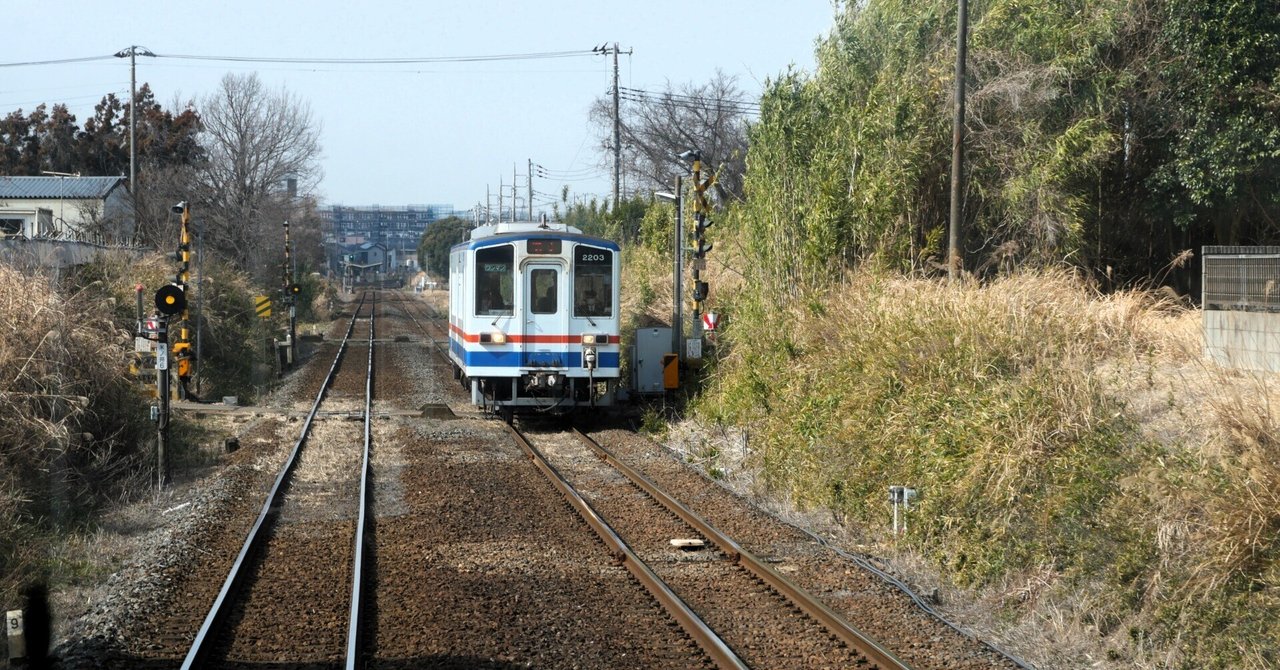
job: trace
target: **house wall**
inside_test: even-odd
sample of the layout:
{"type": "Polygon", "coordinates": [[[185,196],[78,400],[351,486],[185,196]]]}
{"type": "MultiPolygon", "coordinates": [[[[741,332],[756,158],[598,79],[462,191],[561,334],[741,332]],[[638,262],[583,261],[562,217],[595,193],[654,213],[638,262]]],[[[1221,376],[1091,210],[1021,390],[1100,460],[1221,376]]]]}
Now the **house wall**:
{"type": "MultiPolygon", "coordinates": [[[[95,199],[50,199],[24,198],[22,199],[0,200],[0,212],[9,211],[29,212],[43,208],[51,211],[53,219],[54,236],[66,238],[75,237],[94,216],[102,216],[103,208],[103,201],[95,199]]],[[[25,234],[32,237],[35,231],[27,230],[25,234]]]]}

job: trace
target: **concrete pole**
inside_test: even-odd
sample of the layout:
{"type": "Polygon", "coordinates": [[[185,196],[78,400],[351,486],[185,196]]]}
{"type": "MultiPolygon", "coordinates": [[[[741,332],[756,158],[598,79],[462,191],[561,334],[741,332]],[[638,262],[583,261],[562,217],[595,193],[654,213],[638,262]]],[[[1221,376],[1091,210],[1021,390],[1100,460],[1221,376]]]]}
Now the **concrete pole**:
{"type": "Polygon", "coordinates": [[[672,339],[673,353],[677,354],[682,363],[685,359],[685,348],[683,344],[683,242],[684,238],[683,229],[683,179],[682,175],[677,175],[675,188],[676,206],[673,247],[673,300],[672,339]]]}
{"type": "Polygon", "coordinates": [[[963,189],[963,155],[965,100],[965,68],[967,37],[967,0],[958,0],[957,57],[955,71],[955,114],[953,124],[953,159],[951,176],[949,241],[948,248],[948,277],[954,280],[958,277],[962,268],[959,244],[959,232],[963,211],[962,207],[963,189]]]}
{"type": "Polygon", "coordinates": [[[613,201],[612,208],[616,211],[620,203],[620,163],[621,159],[620,134],[620,101],[619,78],[619,66],[618,62],[619,50],[618,44],[614,43],[612,48],[613,58],[613,139],[614,161],[613,201]]]}

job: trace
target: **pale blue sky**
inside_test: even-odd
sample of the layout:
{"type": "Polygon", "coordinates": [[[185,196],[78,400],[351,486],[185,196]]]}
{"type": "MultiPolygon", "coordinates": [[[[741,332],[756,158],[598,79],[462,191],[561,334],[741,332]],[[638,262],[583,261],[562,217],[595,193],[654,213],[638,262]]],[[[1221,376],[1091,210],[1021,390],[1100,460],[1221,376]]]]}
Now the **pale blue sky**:
{"type": "MultiPolygon", "coordinates": [[[[608,1],[515,2],[507,0],[399,2],[337,2],[213,1],[201,3],[140,0],[123,3],[75,0],[47,5],[21,29],[10,30],[0,55],[3,63],[108,55],[135,44],[159,54],[326,58],[398,58],[574,51],[614,42],[635,54],[621,56],[621,85],[658,92],[667,83],[706,82],[718,68],[738,78],[739,86],[753,99],[764,82],[791,66],[812,72],[815,40],[830,30],[834,9],[828,0],[707,2],[654,0],[624,3],[608,1]]],[[[487,184],[494,193],[500,180],[509,185],[514,163],[523,197],[527,158],[554,171],[577,173],[599,165],[598,141],[586,115],[593,100],[610,89],[611,57],[591,56],[549,60],[361,66],[236,63],[138,58],[138,83],[149,82],[162,103],[208,95],[227,71],[256,71],[271,88],[283,86],[308,101],[322,129],[324,179],[318,190],[323,202],[353,205],[447,203],[464,210],[484,200],[487,184]]],[[[82,124],[104,92],[115,91],[127,98],[129,75],[127,58],[84,63],[0,68],[0,114],[46,102],[66,102],[82,124]]],[[[604,174],[568,183],[575,194],[608,194],[611,182],[604,174]]],[[[564,182],[535,179],[534,190],[556,194],[564,182]]]]}

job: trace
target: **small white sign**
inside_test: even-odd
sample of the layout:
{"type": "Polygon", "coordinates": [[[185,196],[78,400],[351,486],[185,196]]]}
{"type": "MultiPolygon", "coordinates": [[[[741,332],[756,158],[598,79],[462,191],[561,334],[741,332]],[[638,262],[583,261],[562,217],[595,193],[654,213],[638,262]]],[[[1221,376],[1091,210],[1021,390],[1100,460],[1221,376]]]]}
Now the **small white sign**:
{"type": "Polygon", "coordinates": [[[10,661],[26,658],[25,634],[22,610],[7,611],[5,618],[5,625],[8,643],[8,656],[10,661]]]}
{"type": "Polygon", "coordinates": [[[702,342],[700,338],[690,338],[686,340],[686,358],[696,360],[702,359],[702,342]]]}
{"type": "Polygon", "coordinates": [[[156,364],[155,366],[157,370],[169,370],[168,345],[164,343],[158,343],[156,347],[156,364]]]}
{"type": "Polygon", "coordinates": [[[148,353],[153,350],[153,341],[144,337],[135,337],[135,352],[148,353]]]}

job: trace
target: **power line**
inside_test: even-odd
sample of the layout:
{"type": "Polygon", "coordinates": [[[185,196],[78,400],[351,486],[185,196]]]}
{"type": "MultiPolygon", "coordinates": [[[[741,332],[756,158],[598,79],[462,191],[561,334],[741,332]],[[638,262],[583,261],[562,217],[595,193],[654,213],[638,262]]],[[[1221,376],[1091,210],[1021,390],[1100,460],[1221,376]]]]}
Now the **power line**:
{"type": "Polygon", "coordinates": [[[116,57],[113,55],[96,56],[62,59],[52,60],[0,63],[0,67],[38,66],[45,65],[52,65],[78,63],[102,60],[106,60],[116,57]]]}
{"type": "Polygon", "coordinates": [[[568,58],[595,55],[589,50],[574,50],[570,51],[461,56],[413,57],[401,58],[323,58],[227,56],[178,54],[157,54],[157,58],[236,62],[305,64],[350,64],[354,65],[479,62],[568,58]]]}
{"type": "Polygon", "coordinates": [[[621,87],[621,96],[629,101],[648,104],[655,103],[670,104],[687,108],[706,109],[718,108],[737,112],[759,114],[759,103],[733,99],[720,99],[705,97],[690,96],[666,92],[659,93],[625,87],[621,87]]]}
{"type": "Polygon", "coordinates": [[[745,114],[760,114],[759,106],[742,103],[735,103],[727,101],[701,100],[685,100],[670,98],[655,98],[647,96],[642,96],[629,93],[623,93],[622,98],[628,101],[645,104],[655,104],[670,105],[689,109],[706,110],[718,109],[745,114]]]}
{"type": "MultiPolygon", "coordinates": [[[[461,56],[438,56],[391,58],[334,58],[318,57],[314,58],[181,54],[158,53],[153,57],[183,60],[266,63],[305,64],[386,65],[397,64],[491,62],[502,61],[558,59],[597,55],[592,50],[570,50],[568,51],[513,53],[461,56]]],[[[38,66],[77,63],[112,59],[116,55],[100,55],[64,59],[0,63],[0,67],[38,66]]]]}

